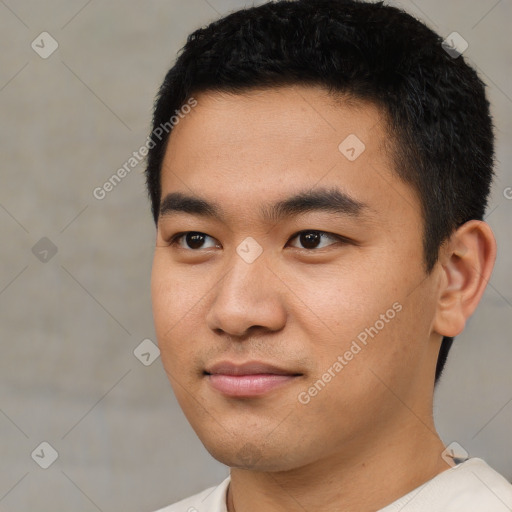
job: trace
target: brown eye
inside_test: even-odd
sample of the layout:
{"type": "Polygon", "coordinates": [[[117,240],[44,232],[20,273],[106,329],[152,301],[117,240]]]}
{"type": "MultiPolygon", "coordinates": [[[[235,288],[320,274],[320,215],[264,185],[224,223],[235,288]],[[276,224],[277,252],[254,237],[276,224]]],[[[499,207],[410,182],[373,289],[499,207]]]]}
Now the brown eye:
{"type": "Polygon", "coordinates": [[[184,249],[198,250],[196,249],[215,247],[218,245],[214,243],[208,247],[204,247],[205,240],[209,238],[215,240],[210,236],[200,232],[188,231],[190,232],[181,233],[177,235],[172,238],[171,245],[176,245],[184,249]]]}
{"type": "Polygon", "coordinates": [[[341,241],[341,237],[334,235],[329,234],[322,231],[312,230],[302,231],[296,234],[292,239],[297,238],[302,246],[298,248],[310,249],[308,250],[322,248],[333,244],[330,244],[319,246],[323,238],[331,239],[335,242],[341,241]]]}

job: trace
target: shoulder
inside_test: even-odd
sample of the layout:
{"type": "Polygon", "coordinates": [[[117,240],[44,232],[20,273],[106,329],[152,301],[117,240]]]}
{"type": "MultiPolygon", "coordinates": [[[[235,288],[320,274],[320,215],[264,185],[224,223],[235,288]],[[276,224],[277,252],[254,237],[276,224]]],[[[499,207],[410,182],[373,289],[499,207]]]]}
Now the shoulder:
{"type": "Polygon", "coordinates": [[[157,512],[227,512],[226,501],[226,493],[230,481],[230,477],[228,477],[222,482],[216,486],[211,487],[199,493],[156,511],[157,512]]]}
{"type": "Polygon", "coordinates": [[[396,502],[381,510],[381,512],[394,512],[398,510],[405,512],[419,512],[435,510],[441,512],[466,512],[470,510],[484,510],[488,512],[509,512],[512,508],[512,484],[480,458],[472,458],[438,475],[396,502]]]}
{"type": "Polygon", "coordinates": [[[509,510],[512,508],[512,484],[480,458],[474,458],[467,460],[461,468],[459,480],[459,485],[461,490],[467,493],[468,499],[467,504],[470,508],[476,504],[483,507],[490,512],[496,510],[496,511],[509,510]]]}

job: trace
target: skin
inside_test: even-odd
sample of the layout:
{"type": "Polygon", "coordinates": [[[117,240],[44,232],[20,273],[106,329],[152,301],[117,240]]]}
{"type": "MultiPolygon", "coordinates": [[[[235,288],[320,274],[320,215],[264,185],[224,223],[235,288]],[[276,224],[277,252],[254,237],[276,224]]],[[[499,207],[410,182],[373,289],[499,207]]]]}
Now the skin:
{"type": "Polygon", "coordinates": [[[162,197],[177,191],[220,204],[225,214],[224,221],[183,213],[162,215],[158,221],[152,280],[152,296],[155,326],[164,368],[186,417],[211,455],[232,469],[227,501],[229,512],[324,510],[368,512],[378,510],[450,467],[441,457],[444,447],[433,423],[432,408],[435,366],[442,337],[459,334],[478,303],[492,271],[496,250],[493,234],[485,222],[471,221],[459,228],[441,248],[438,264],[426,275],[422,247],[423,222],[418,194],[394,174],[389,139],[380,109],[371,104],[331,97],[321,87],[290,86],[235,94],[214,92],[195,95],[198,105],[173,129],[162,166],[162,197]],[[232,398],[212,388],[203,372],[207,366],[223,360],[238,362],[261,360],[301,374],[282,387],[257,398],[232,398]],[[276,222],[266,221],[259,216],[259,208],[305,190],[316,190],[335,187],[367,206],[360,215],[340,215],[316,211],[276,222]],[[397,302],[402,309],[305,405],[297,397],[317,382],[364,329],[374,325],[397,302]],[[351,133],[365,143],[365,150],[353,162],[346,159],[337,146],[351,133]],[[243,260],[235,249],[248,237],[254,238],[264,251],[251,264],[243,260]],[[345,242],[327,236],[308,249],[297,232],[315,230],[347,238],[345,242]],[[187,230],[206,234],[202,245],[191,247],[183,237],[173,246],[171,237],[187,230]]]}

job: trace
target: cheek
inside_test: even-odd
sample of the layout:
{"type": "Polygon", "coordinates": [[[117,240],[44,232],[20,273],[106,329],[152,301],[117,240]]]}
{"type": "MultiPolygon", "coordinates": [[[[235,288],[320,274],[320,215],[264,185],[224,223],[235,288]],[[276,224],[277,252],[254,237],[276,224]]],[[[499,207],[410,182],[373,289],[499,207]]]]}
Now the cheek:
{"type": "Polygon", "coordinates": [[[336,374],[331,389],[341,386],[340,390],[351,388],[353,392],[363,394],[375,379],[370,369],[389,375],[396,371],[400,361],[407,360],[414,349],[406,334],[423,329],[416,319],[417,307],[407,297],[407,288],[404,282],[390,272],[379,268],[372,273],[372,266],[354,266],[349,269],[336,268],[326,274],[325,269],[318,269],[316,275],[311,272],[289,276],[290,287],[298,298],[295,318],[300,324],[299,328],[311,342],[309,348],[315,362],[314,379],[320,379],[329,369],[336,374]],[[340,363],[333,369],[335,362],[340,363]],[[300,301],[304,304],[300,310],[300,301]]]}
{"type": "Polygon", "coordinates": [[[185,367],[184,363],[189,360],[194,353],[195,344],[199,342],[200,323],[198,319],[202,305],[202,301],[206,298],[208,287],[204,279],[199,279],[189,272],[185,273],[176,268],[176,265],[171,265],[163,250],[156,248],[151,277],[151,286],[152,306],[155,329],[163,363],[167,371],[183,372],[185,367]]]}
{"type": "MultiPolygon", "coordinates": [[[[314,326],[327,332],[333,340],[346,340],[353,337],[379,319],[379,315],[386,312],[390,308],[399,295],[393,283],[389,283],[385,278],[375,276],[361,265],[337,265],[329,269],[318,267],[305,269],[287,276],[287,282],[303,307],[304,329],[308,330],[314,326]]],[[[384,277],[389,274],[383,273],[384,277]]]]}
{"type": "Polygon", "coordinates": [[[204,274],[198,274],[191,266],[185,270],[172,262],[166,253],[166,248],[156,248],[151,277],[151,294],[156,330],[162,332],[163,328],[167,331],[171,328],[180,328],[180,324],[185,320],[188,315],[194,315],[196,310],[201,304],[201,299],[205,297],[208,288],[204,278],[204,274]]]}

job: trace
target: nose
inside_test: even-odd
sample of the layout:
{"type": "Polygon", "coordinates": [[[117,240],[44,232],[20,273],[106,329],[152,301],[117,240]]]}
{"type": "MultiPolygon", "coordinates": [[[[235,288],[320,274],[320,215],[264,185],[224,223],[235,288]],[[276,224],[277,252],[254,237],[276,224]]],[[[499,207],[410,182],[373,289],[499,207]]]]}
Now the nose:
{"type": "Polygon", "coordinates": [[[209,328],[218,334],[224,333],[237,338],[243,338],[253,334],[253,330],[262,330],[277,331],[283,328],[286,322],[286,309],[284,303],[284,285],[274,272],[267,266],[266,258],[262,255],[250,264],[235,254],[231,268],[216,286],[206,320],[209,328]]]}

